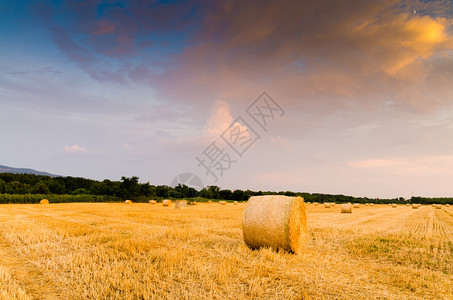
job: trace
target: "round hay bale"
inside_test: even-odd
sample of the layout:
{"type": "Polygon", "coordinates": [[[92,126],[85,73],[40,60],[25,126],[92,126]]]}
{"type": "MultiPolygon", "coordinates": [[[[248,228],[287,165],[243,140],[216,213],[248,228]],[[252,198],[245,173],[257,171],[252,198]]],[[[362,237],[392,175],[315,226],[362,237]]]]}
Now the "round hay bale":
{"type": "Polygon", "coordinates": [[[166,199],[162,201],[164,207],[165,206],[170,206],[171,204],[171,200],[167,199],[166,199]]]}
{"type": "Polygon", "coordinates": [[[446,203],[446,207],[449,207],[451,205],[447,204],[446,203]]]}
{"type": "Polygon", "coordinates": [[[352,213],[352,207],[351,203],[345,203],[341,204],[341,213],[352,213]]]}
{"type": "Polygon", "coordinates": [[[406,206],[410,206],[410,204],[408,203],[406,203],[406,206]]]}
{"type": "Polygon", "coordinates": [[[313,202],[313,205],[317,206],[319,203],[317,202],[313,202]]]}
{"type": "Polygon", "coordinates": [[[219,201],[219,204],[221,205],[225,205],[228,203],[225,201],[219,201]]]}
{"type": "Polygon", "coordinates": [[[132,201],[130,200],[125,200],[125,204],[132,204],[132,201]]]}
{"type": "Polygon", "coordinates": [[[370,202],[370,206],[373,206],[375,204],[371,203],[370,202]]]}
{"type": "Polygon", "coordinates": [[[330,203],[324,203],[325,208],[330,208],[330,203]]]}
{"type": "Polygon", "coordinates": [[[155,204],[158,202],[155,200],[149,200],[149,203],[151,204],[155,204]]]}
{"type": "Polygon", "coordinates": [[[238,203],[238,201],[234,201],[234,205],[237,205],[238,203]]]}
{"type": "Polygon", "coordinates": [[[360,206],[360,204],[358,203],[354,203],[353,206],[353,208],[359,208],[360,206]]]}
{"type": "Polygon", "coordinates": [[[187,200],[176,200],[175,203],[175,209],[182,209],[186,207],[187,205],[187,200]]]}
{"type": "Polygon", "coordinates": [[[244,241],[250,248],[257,248],[269,246],[275,249],[282,249],[296,253],[301,253],[306,246],[308,239],[308,233],[306,217],[306,208],[302,197],[291,197],[279,195],[267,195],[265,196],[255,196],[250,198],[244,211],[242,224],[244,241]]]}
{"type": "Polygon", "coordinates": [[[45,199],[41,199],[43,200],[40,200],[40,204],[49,204],[49,200],[45,199]]]}
{"type": "Polygon", "coordinates": [[[418,209],[418,204],[412,204],[412,209],[418,209]]]}
{"type": "Polygon", "coordinates": [[[331,203],[331,206],[334,207],[336,203],[331,203]]]}
{"type": "Polygon", "coordinates": [[[436,207],[436,209],[441,209],[441,204],[437,204],[436,207]]]}
{"type": "Polygon", "coordinates": [[[397,208],[397,204],[392,204],[392,208],[397,208]]]}

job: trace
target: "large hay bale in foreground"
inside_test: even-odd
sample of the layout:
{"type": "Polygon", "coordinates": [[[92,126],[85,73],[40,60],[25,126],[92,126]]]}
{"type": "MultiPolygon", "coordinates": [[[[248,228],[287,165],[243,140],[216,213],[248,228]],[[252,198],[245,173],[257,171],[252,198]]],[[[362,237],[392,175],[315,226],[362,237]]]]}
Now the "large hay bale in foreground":
{"type": "Polygon", "coordinates": [[[225,201],[219,201],[219,204],[221,205],[225,205],[228,203],[225,201]]]}
{"type": "Polygon", "coordinates": [[[171,200],[167,199],[166,199],[162,201],[164,207],[165,206],[170,206],[171,204],[171,200]]]}
{"type": "Polygon", "coordinates": [[[45,199],[41,199],[43,200],[40,200],[40,204],[49,204],[49,200],[45,199]]]}
{"type": "Polygon", "coordinates": [[[257,196],[251,197],[248,201],[244,211],[242,224],[244,241],[250,248],[257,248],[269,246],[275,249],[282,249],[296,253],[302,252],[305,247],[308,240],[308,233],[306,217],[306,208],[302,197],[291,197],[279,195],[268,195],[264,196],[257,196]]]}
{"type": "Polygon", "coordinates": [[[355,208],[359,208],[360,206],[360,204],[358,203],[354,203],[353,206],[355,208]]]}
{"type": "Polygon", "coordinates": [[[330,203],[324,203],[325,208],[330,208],[330,203]]]}
{"type": "Polygon", "coordinates": [[[175,203],[175,209],[182,209],[186,207],[187,205],[187,200],[176,200],[175,203]]]}
{"type": "Polygon", "coordinates": [[[352,213],[352,207],[351,203],[345,203],[341,204],[341,213],[352,213]]]}
{"type": "Polygon", "coordinates": [[[125,204],[132,204],[132,201],[130,200],[125,200],[125,204]]]}

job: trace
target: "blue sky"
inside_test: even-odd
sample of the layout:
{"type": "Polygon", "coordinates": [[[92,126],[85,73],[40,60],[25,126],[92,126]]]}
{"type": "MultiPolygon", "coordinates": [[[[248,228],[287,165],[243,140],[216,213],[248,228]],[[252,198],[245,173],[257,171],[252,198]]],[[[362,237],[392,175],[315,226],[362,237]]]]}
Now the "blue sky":
{"type": "Polygon", "coordinates": [[[451,1],[351,1],[348,5],[335,1],[289,1],[276,2],[270,1],[234,1],[220,2],[198,1],[0,1],[0,164],[16,167],[27,167],[64,175],[117,180],[124,176],[140,176],[140,181],[167,185],[179,173],[192,172],[200,176],[205,185],[215,184],[228,189],[285,190],[345,194],[370,197],[451,196],[453,172],[453,22],[451,1]],[[274,118],[265,132],[246,114],[246,109],[264,90],[286,111],[283,116],[274,118]],[[196,161],[213,141],[236,161],[215,181],[196,161]],[[261,138],[240,158],[220,136],[230,125],[259,134],[261,138]],[[248,126],[233,122],[242,116],[248,126]]]}

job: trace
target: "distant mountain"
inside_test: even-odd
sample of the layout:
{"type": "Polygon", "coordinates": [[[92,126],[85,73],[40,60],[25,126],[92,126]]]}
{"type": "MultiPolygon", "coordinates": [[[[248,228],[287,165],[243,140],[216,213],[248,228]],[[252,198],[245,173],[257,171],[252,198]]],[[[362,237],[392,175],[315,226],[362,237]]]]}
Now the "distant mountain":
{"type": "Polygon", "coordinates": [[[38,171],[33,169],[23,168],[15,168],[2,165],[0,165],[0,173],[10,173],[21,174],[19,173],[31,174],[47,176],[54,177],[61,177],[61,175],[57,175],[46,172],[38,171]]]}

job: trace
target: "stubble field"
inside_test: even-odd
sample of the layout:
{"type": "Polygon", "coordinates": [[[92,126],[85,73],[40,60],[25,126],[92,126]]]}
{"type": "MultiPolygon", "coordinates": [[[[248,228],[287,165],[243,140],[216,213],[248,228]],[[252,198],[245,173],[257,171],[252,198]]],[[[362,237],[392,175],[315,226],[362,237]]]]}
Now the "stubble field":
{"type": "Polygon", "coordinates": [[[362,206],[351,214],[341,214],[339,205],[329,208],[307,204],[310,239],[305,253],[298,255],[267,249],[251,250],[243,243],[241,224],[244,204],[222,206],[216,203],[189,206],[183,210],[148,204],[95,203],[40,205],[0,205],[0,299],[453,299],[453,208],[443,206],[441,210],[426,205],[418,209],[402,206],[395,208],[386,205],[362,206]]]}

